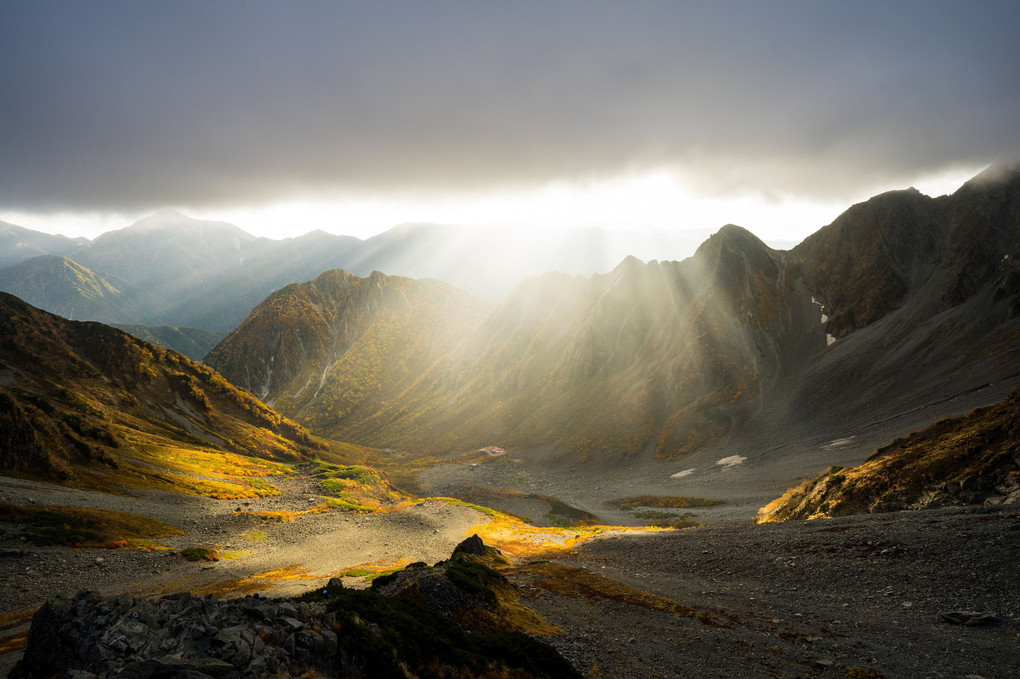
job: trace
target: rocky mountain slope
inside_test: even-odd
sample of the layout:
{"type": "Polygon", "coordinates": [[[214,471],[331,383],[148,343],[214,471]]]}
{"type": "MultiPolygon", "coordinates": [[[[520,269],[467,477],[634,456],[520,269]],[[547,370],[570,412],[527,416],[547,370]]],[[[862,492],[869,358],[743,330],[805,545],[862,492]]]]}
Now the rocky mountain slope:
{"type": "MultiPolygon", "coordinates": [[[[823,437],[937,405],[951,413],[950,399],[992,383],[1008,385],[1020,378],[1020,172],[998,168],[974,179],[952,196],[933,199],[912,190],[884,194],[855,206],[790,252],[773,251],[741,227],[725,226],[684,262],[641,262],[628,258],[611,273],[587,278],[552,273],[526,280],[481,316],[476,309],[458,316],[444,305],[444,349],[437,354],[435,343],[408,344],[409,326],[378,327],[372,342],[340,342],[341,363],[305,359],[305,344],[297,352],[275,340],[299,328],[321,325],[320,337],[340,337],[371,309],[357,306],[357,297],[320,308],[313,284],[292,286],[287,297],[315,297],[316,301],[278,311],[281,298],[266,300],[208,359],[234,383],[252,389],[289,414],[330,435],[383,447],[435,452],[482,446],[551,447],[584,455],[604,453],[675,458],[725,442],[780,443],[794,436],[823,437]],[[287,365],[269,381],[243,365],[287,365]]],[[[386,288],[387,276],[369,279],[386,288]]]]}
{"type": "Polygon", "coordinates": [[[246,478],[262,472],[258,459],[295,461],[308,457],[324,446],[302,427],[273,411],[247,393],[232,386],[210,368],[100,323],[70,321],[35,308],[10,294],[0,293],[0,469],[5,474],[50,479],[86,488],[153,487],[209,494],[244,494],[258,491],[246,478]]]}
{"type": "Polygon", "coordinates": [[[863,464],[852,468],[832,467],[827,472],[792,489],[758,513],[759,521],[828,517],[858,513],[971,504],[993,504],[1020,502],[1020,390],[1015,390],[1007,399],[995,405],[975,410],[963,417],[944,419],[924,430],[896,440],[880,448],[863,464]]]}

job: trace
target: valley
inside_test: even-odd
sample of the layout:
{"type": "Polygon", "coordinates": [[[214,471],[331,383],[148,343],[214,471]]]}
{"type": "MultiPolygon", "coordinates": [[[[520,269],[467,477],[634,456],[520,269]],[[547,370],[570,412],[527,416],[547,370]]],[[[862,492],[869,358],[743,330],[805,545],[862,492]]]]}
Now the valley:
{"type": "MultiPolygon", "coordinates": [[[[32,611],[54,596],[88,590],[146,598],[188,592],[225,597],[296,597],[333,586],[359,590],[410,579],[410,598],[427,602],[433,585],[448,598],[429,604],[441,613],[472,592],[458,619],[476,632],[526,632],[557,649],[585,677],[709,676],[1013,676],[1020,609],[1012,581],[1020,535],[1017,387],[1020,382],[1020,168],[995,166],[950,196],[931,198],[911,189],[883,194],[855,206],[790,251],[775,250],[738,225],[724,226],[683,261],[624,259],[602,273],[547,272],[525,277],[498,299],[486,301],[447,282],[375,271],[363,275],[333,267],[334,249],[365,246],[310,233],[330,247],[264,243],[231,226],[164,213],[89,243],[42,239],[8,228],[22,242],[47,252],[0,269],[0,280],[45,293],[49,311],[0,292],[0,571],[0,667],[10,669],[23,647],[32,611]],[[467,566],[450,553],[472,534],[492,549],[467,566]],[[444,562],[467,589],[457,594],[423,568],[444,562]],[[152,340],[186,344],[194,355],[215,344],[200,362],[152,340]],[[970,611],[990,625],[958,627],[953,614],[970,611]],[[93,314],[133,332],[71,318],[93,314]]],[[[443,233],[409,227],[398,232],[413,260],[443,233]]]]}

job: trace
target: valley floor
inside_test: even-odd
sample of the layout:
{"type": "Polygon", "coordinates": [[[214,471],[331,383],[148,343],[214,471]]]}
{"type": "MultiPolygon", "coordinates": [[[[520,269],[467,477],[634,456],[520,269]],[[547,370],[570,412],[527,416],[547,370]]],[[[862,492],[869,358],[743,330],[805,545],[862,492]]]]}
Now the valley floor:
{"type": "Polygon", "coordinates": [[[1020,506],[904,512],[782,524],[710,526],[674,532],[621,535],[585,544],[560,563],[559,578],[575,584],[554,586],[540,572],[519,579],[529,594],[525,601],[566,632],[549,640],[587,676],[628,678],[677,677],[1003,677],[1020,677],[1020,564],[1020,506]],[[951,624],[940,615],[956,611],[995,613],[995,623],[972,626],[951,624]]]}
{"type": "MultiPolygon", "coordinates": [[[[1020,506],[935,510],[767,525],[725,524],[679,531],[607,534],[565,553],[518,561],[510,576],[524,591],[524,601],[565,631],[549,640],[586,676],[631,678],[711,676],[992,677],[1020,677],[1020,592],[1017,581],[1020,546],[1020,506]],[[968,626],[950,624],[939,614],[954,611],[995,612],[995,624],[968,626]]],[[[149,515],[185,528],[188,535],[164,540],[171,551],[75,549],[31,546],[12,533],[0,538],[0,676],[18,657],[17,640],[26,630],[31,610],[50,597],[84,589],[141,595],[187,590],[233,596],[257,590],[271,595],[291,595],[322,584],[326,578],[356,566],[385,566],[416,561],[437,562],[486,518],[471,508],[432,501],[375,516],[335,512],[305,515],[297,521],[264,523],[248,512],[302,509],[318,501],[298,484],[279,497],[233,502],[161,494],[129,497],[90,493],[12,479],[0,479],[0,501],[22,504],[98,506],[149,515]],[[233,557],[214,563],[187,563],[176,550],[208,544],[233,557]]]]}

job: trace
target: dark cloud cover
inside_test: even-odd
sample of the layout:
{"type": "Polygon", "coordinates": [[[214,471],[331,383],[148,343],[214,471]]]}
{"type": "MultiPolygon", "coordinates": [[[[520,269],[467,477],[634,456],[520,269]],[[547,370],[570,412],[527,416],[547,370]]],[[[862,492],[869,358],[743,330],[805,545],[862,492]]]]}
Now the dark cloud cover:
{"type": "Polygon", "coordinates": [[[0,202],[6,209],[126,210],[172,205],[211,205],[269,202],[294,196],[526,187],[550,180],[604,177],[654,167],[673,167],[706,192],[756,191],[823,197],[847,195],[860,185],[1020,155],[1020,2],[916,2],[236,2],[4,2],[0,10],[0,202]]]}

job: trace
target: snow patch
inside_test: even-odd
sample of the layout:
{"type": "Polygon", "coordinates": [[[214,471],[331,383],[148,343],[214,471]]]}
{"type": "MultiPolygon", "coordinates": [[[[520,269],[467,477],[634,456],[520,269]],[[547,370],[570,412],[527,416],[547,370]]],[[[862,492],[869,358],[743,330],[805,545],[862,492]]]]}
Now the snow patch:
{"type": "MultiPolygon", "coordinates": [[[[820,314],[820,323],[824,325],[829,321],[829,317],[825,312],[825,306],[821,301],[812,296],[810,301],[817,306],[820,314]]],[[[826,333],[826,342],[827,346],[830,346],[836,342],[836,338],[830,334],[826,333]]]]}
{"type": "Polygon", "coordinates": [[[728,468],[741,464],[746,461],[747,457],[738,455],[733,455],[719,459],[715,464],[728,468]]]}
{"type": "Polygon", "coordinates": [[[676,479],[683,478],[692,474],[695,472],[695,468],[692,468],[674,473],[669,477],[676,479]]]}

